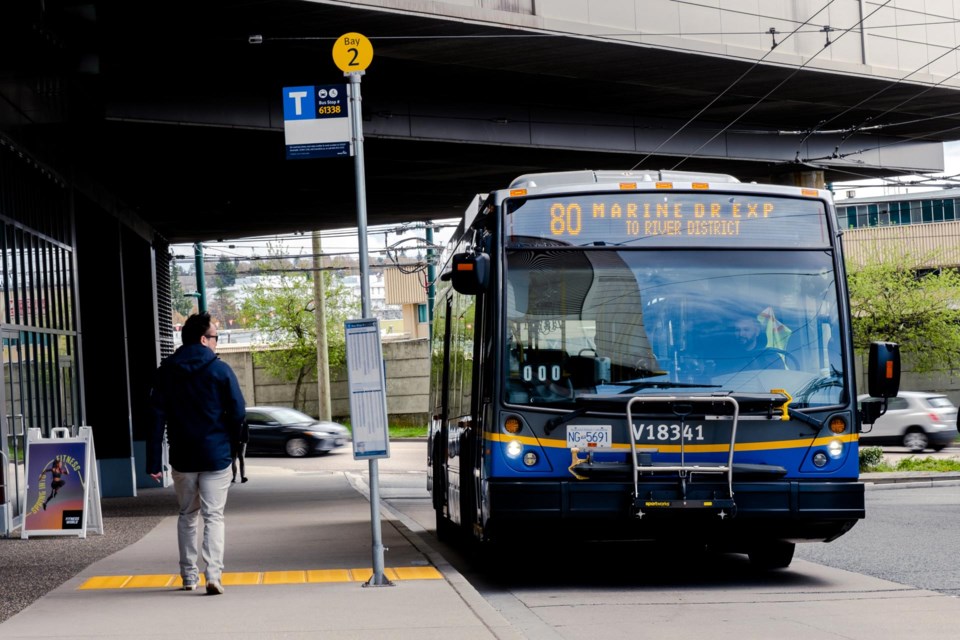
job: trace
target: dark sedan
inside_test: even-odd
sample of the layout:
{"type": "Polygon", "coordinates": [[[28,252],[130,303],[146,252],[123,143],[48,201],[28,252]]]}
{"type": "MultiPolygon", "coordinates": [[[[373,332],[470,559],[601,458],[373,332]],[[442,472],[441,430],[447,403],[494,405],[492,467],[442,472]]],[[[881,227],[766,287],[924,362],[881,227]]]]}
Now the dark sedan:
{"type": "Polygon", "coordinates": [[[292,457],[302,457],[312,454],[327,454],[336,449],[344,446],[349,441],[349,432],[346,427],[335,422],[321,421],[301,412],[288,407],[254,406],[246,409],[246,419],[249,426],[249,439],[247,447],[247,454],[272,454],[283,453],[292,457]]]}

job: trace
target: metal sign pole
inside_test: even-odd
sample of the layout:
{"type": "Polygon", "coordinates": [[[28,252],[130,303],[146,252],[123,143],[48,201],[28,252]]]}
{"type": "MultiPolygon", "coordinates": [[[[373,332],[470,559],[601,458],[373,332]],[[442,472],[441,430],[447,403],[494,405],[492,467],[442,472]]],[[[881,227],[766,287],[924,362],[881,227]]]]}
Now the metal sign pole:
{"type": "Polygon", "coordinates": [[[363,318],[370,317],[370,304],[369,273],[367,241],[367,222],[365,194],[365,175],[362,130],[360,81],[363,71],[348,73],[350,81],[350,115],[354,148],[354,157],[358,228],[359,265],[361,273],[361,314],[363,318]]]}
{"type": "MultiPolygon", "coordinates": [[[[334,43],[332,53],[334,63],[350,79],[349,90],[350,97],[349,110],[352,134],[358,219],[358,243],[361,286],[361,309],[363,319],[369,319],[371,313],[367,240],[365,185],[365,175],[363,155],[362,121],[360,84],[362,75],[373,59],[373,48],[368,38],[359,33],[350,32],[342,35],[334,43]]],[[[379,506],[379,487],[378,462],[376,458],[369,458],[369,468],[372,540],[373,572],[370,580],[363,586],[393,586],[391,582],[383,576],[383,551],[379,506]]],[[[384,414],[382,428],[387,430],[384,414]]],[[[379,331],[375,337],[379,347],[379,331]]],[[[388,441],[386,430],[382,433],[388,441]]]]}
{"type": "MultiPolygon", "coordinates": [[[[363,71],[347,73],[350,79],[350,116],[353,134],[356,192],[358,219],[358,243],[361,286],[361,314],[364,319],[370,317],[370,299],[365,190],[365,180],[363,150],[360,83],[363,71]]],[[[368,459],[371,514],[372,549],[373,574],[365,586],[383,586],[393,584],[384,577],[384,549],[382,543],[380,511],[378,459],[368,459]]]]}

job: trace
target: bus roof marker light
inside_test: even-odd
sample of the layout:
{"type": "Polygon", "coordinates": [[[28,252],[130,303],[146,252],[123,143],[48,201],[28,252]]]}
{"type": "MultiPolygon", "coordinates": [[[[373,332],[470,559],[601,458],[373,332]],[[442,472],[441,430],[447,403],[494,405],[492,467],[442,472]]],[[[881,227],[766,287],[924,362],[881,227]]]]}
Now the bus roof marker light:
{"type": "Polygon", "coordinates": [[[815,197],[819,195],[817,190],[813,189],[804,188],[802,189],[801,190],[801,194],[805,196],[808,196],[815,197]]]}
{"type": "Polygon", "coordinates": [[[527,195],[527,189],[513,189],[508,193],[512,197],[516,197],[523,196],[527,195]]]}
{"type": "Polygon", "coordinates": [[[631,183],[620,183],[618,187],[622,190],[633,190],[637,189],[637,184],[638,183],[635,182],[631,183]]]}
{"type": "Polygon", "coordinates": [[[708,190],[710,187],[709,183],[697,182],[692,183],[692,189],[703,190],[708,190]]]}
{"type": "Polygon", "coordinates": [[[673,183],[671,182],[656,182],[655,184],[655,188],[658,189],[673,189],[673,183]]]}

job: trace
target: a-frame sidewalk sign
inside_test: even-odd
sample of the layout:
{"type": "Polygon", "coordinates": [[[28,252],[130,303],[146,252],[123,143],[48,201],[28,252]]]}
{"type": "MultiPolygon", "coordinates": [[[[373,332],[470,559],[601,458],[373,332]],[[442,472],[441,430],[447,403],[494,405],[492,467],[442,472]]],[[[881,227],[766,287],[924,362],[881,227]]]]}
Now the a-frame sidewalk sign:
{"type": "Polygon", "coordinates": [[[20,537],[24,539],[34,536],[74,536],[85,538],[88,532],[103,534],[103,525],[99,482],[92,429],[81,425],[76,436],[72,436],[69,428],[54,428],[49,437],[43,437],[40,430],[35,428],[27,430],[26,455],[26,482],[24,488],[24,501],[25,509],[20,537]]]}

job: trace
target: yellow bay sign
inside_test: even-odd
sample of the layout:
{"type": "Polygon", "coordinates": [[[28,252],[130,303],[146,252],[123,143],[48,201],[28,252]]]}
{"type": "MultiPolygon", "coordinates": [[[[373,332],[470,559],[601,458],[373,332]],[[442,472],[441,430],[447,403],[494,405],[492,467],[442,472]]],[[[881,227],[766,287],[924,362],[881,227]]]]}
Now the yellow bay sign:
{"type": "Polygon", "coordinates": [[[351,32],[341,36],[335,41],[332,51],[333,60],[337,67],[345,73],[362,72],[371,64],[373,56],[373,48],[368,38],[359,33],[351,32]]]}

